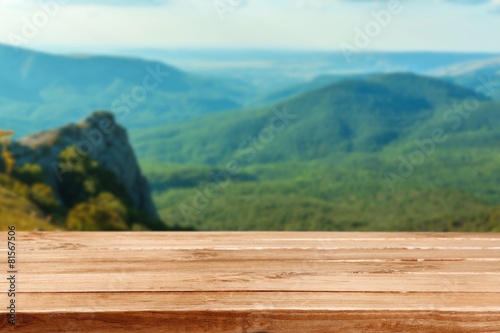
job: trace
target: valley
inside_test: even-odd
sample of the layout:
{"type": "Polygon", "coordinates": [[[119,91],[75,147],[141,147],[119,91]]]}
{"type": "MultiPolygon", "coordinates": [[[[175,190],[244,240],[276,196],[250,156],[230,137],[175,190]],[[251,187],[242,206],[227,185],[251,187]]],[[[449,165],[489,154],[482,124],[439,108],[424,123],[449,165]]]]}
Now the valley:
{"type": "MultiPolygon", "coordinates": [[[[276,62],[283,54],[255,53],[254,60],[276,65],[272,71],[260,70],[243,73],[237,68],[191,72],[153,60],[107,56],[59,56],[24,50],[15,59],[3,45],[0,49],[1,66],[0,119],[2,128],[17,131],[16,139],[42,131],[78,123],[93,111],[106,110],[113,112],[118,123],[126,128],[131,147],[146,178],[163,228],[196,230],[380,231],[499,231],[500,219],[500,133],[500,106],[497,55],[481,54],[369,54],[348,73],[338,71],[335,64],[341,62],[335,54],[296,54],[296,59],[323,59],[324,67],[313,69],[276,62]],[[291,67],[298,74],[291,79],[291,67]],[[379,67],[382,58],[387,66],[379,67]]],[[[72,227],[81,228],[85,209],[101,215],[108,228],[123,230],[155,229],[159,227],[154,220],[137,225],[138,212],[123,211],[130,199],[120,196],[119,183],[105,182],[108,158],[98,157],[99,168],[90,161],[72,177],[73,187],[56,187],[47,172],[31,174],[20,173],[27,160],[18,158],[16,180],[2,174],[0,198],[9,218],[28,220],[26,228],[68,228],[69,209],[80,205],[79,210],[72,213],[72,227]],[[43,202],[39,192],[50,191],[47,187],[34,186],[39,183],[48,184],[56,192],[49,195],[55,202],[43,202]],[[79,187],[85,195],[57,206],[58,195],[74,196],[79,187]],[[120,224],[108,224],[119,215],[120,224]]],[[[61,152],[72,144],[60,145],[63,129],[42,149],[61,152]]],[[[189,57],[182,55],[176,59],[188,61],[189,57]]]]}

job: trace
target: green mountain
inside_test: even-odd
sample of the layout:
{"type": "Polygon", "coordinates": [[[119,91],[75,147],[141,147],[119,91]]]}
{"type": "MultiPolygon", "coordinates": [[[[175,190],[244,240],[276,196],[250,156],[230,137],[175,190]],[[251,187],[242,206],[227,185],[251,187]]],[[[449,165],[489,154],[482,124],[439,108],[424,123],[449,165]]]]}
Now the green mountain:
{"type": "Polygon", "coordinates": [[[137,151],[152,185],[155,201],[164,220],[203,230],[319,230],[500,231],[499,146],[500,104],[470,90],[441,80],[409,74],[391,74],[341,82],[279,102],[271,106],[230,113],[216,113],[188,121],[176,126],[167,126],[134,134],[137,151]]]}
{"type": "Polygon", "coordinates": [[[151,198],[150,187],[139,166],[134,152],[129,143],[127,131],[117,123],[113,114],[105,112],[96,112],[77,124],[71,124],[58,129],[43,132],[0,147],[0,212],[2,212],[2,223],[15,223],[15,219],[21,219],[19,227],[26,229],[40,228],[45,230],[56,228],[83,231],[167,230],[177,228],[173,226],[167,226],[159,219],[156,208],[151,198]]]}
{"type": "Polygon", "coordinates": [[[464,63],[447,66],[436,71],[435,74],[458,84],[469,87],[482,93],[487,95],[496,100],[500,100],[500,56],[487,59],[463,62],[464,63]]]}
{"type": "Polygon", "coordinates": [[[362,79],[374,75],[366,74],[358,74],[344,75],[338,74],[340,75],[324,75],[318,76],[311,80],[285,87],[281,87],[278,89],[274,89],[270,92],[265,93],[254,100],[248,103],[248,107],[255,106],[264,106],[283,100],[287,99],[299,94],[309,92],[340,82],[349,80],[362,79]]]}
{"type": "Polygon", "coordinates": [[[341,82],[279,102],[273,105],[239,112],[228,113],[218,113],[194,119],[180,124],[163,126],[156,129],[134,132],[132,137],[141,160],[156,163],[178,163],[219,165],[232,158],[247,154],[251,159],[252,141],[262,134],[264,143],[267,139],[266,134],[276,114],[283,115],[289,114],[291,119],[284,119],[287,123],[286,130],[272,134],[272,143],[261,149],[253,162],[305,161],[327,157],[340,153],[379,151],[389,145],[406,140],[424,123],[432,120],[440,109],[474,95],[474,91],[439,80],[408,74],[392,74],[371,77],[364,80],[350,80],[341,82]]]}
{"type": "MultiPolygon", "coordinates": [[[[246,68],[244,72],[234,69],[204,71],[211,78],[185,72],[168,65],[133,58],[49,55],[25,50],[16,53],[9,47],[0,47],[0,122],[2,128],[14,130],[20,136],[62,126],[86,116],[89,110],[106,109],[114,112],[114,118],[129,129],[132,145],[152,189],[154,206],[146,192],[136,191],[133,183],[146,190],[148,184],[140,172],[129,174],[132,157],[121,162],[119,156],[129,156],[103,150],[72,171],[68,181],[60,184],[49,167],[53,161],[63,165],[75,154],[73,146],[82,140],[89,140],[80,123],[26,138],[11,147],[17,162],[14,172],[8,176],[4,165],[0,167],[0,212],[7,222],[22,219],[26,228],[50,228],[124,230],[179,228],[206,230],[328,230],[499,231],[500,216],[499,165],[499,103],[494,101],[498,90],[476,94],[475,74],[494,70],[492,55],[408,54],[376,54],[354,63],[347,73],[337,72],[345,63],[338,54],[297,55],[294,60],[275,67],[246,68]],[[383,72],[397,69],[443,76],[444,80],[409,74],[372,74],[375,68],[383,72]],[[482,64],[463,73],[449,67],[475,61],[482,64]],[[299,63],[305,64],[298,73],[289,73],[299,63]]],[[[284,54],[270,54],[273,64],[282,61],[284,54]]]]}
{"type": "Polygon", "coordinates": [[[122,50],[130,57],[105,56],[63,55],[49,54],[0,45],[0,122],[6,127],[16,130],[18,137],[57,127],[86,116],[89,110],[111,110],[120,116],[119,121],[131,129],[141,129],[180,122],[213,112],[267,104],[320,88],[348,78],[361,78],[370,73],[384,73],[398,71],[440,75],[452,81],[475,88],[474,76],[455,70],[459,68],[475,68],[472,64],[490,64],[498,58],[495,54],[428,53],[367,53],[359,55],[356,60],[348,65],[342,53],[323,52],[204,50],[122,50]],[[174,63],[193,72],[187,72],[166,64],[174,63]],[[144,93],[144,81],[148,87],[159,86],[144,93]],[[139,57],[159,60],[144,60],[139,57]]]}
{"type": "Polygon", "coordinates": [[[137,59],[106,56],[70,56],[54,55],[25,50],[16,50],[10,47],[0,45],[0,121],[2,125],[16,131],[19,136],[36,133],[41,130],[58,127],[86,116],[90,110],[98,110],[105,109],[115,111],[120,121],[130,128],[142,128],[157,124],[174,123],[200,115],[220,110],[239,108],[253,93],[243,81],[219,79],[211,79],[188,73],[162,63],[137,59]]]}
{"type": "Polygon", "coordinates": [[[499,56],[498,54],[486,53],[434,52],[374,52],[366,51],[352,56],[351,61],[347,61],[346,57],[342,52],[290,50],[220,49],[121,49],[114,52],[143,58],[156,59],[198,73],[210,76],[225,78],[232,78],[251,83],[255,88],[264,87],[263,94],[267,94],[265,90],[279,91],[283,87],[289,87],[293,84],[300,84],[319,76],[332,75],[336,76],[357,75],[364,75],[368,73],[380,73],[409,72],[427,75],[446,67],[455,66],[460,67],[463,63],[488,60],[499,56]]]}

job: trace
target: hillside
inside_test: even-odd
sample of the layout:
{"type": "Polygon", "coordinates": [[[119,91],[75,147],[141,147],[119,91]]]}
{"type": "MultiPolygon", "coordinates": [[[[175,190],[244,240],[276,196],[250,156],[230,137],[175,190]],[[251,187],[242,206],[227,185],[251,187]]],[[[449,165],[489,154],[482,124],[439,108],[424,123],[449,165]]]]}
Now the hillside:
{"type": "Polygon", "coordinates": [[[142,128],[161,123],[173,123],[206,113],[240,107],[252,92],[243,81],[222,79],[211,79],[187,73],[166,64],[141,59],[106,56],[67,56],[46,54],[28,50],[19,50],[19,54],[10,47],[0,45],[0,84],[2,88],[0,92],[0,122],[6,127],[16,131],[19,137],[46,129],[58,127],[87,115],[88,111],[104,109],[114,111],[126,126],[132,128],[142,128]]]}
{"type": "Polygon", "coordinates": [[[26,198],[11,190],[9,190],[0,185],[0,216],[2,216],[0,223],[0,230],[8,230],[8,226],[15,225],[18,230],[54,230],[56,227],[50,223],[46,217],[44,217],[43,212],[36,205],[26,198]]]}
{"type": "Polygon", "coordinates": [[[426,75],[450,66],[460,67],[463,63],[488,60],[499,56],[498,54],[486,53],[430,52],[363,52],[352,58],[349,63],[342,52],[291,50],[211,49],[182,50],[163,49],[128,49],[121,52],[141,58],[156,59],[198,73],[210,76],[243,80],[252,84],[257,87],[263,87],[265,91],[275,91],[279,87],[285,87],[303,83],[316,77],[328,75],[340,76],[379,73],[408,72],[426,75]]]}
{"type": "Polygon", "coordinates": [[[0,206],[6,217],[2,223],[13,223],[19,218],[19,228],[56,228],[87,231],[106,230],[164,230],[169,229],[159,218],[151,196],[149,184],[143,175],[129,141],[126,130],[116,122],[113,114],[106,112],[96,112],[78,123],[30,136],[1,148],[2,154],[0,161],[0,206]],[[5,148],[15,163],[13,169],[9,170],[6,166],[5,148]]]}
{"type": "Polygon", "coordinates": [[[490,64],[499,57],[493,54],[440,53],[366,53],[348,65],[342,53],[320,52],[214,50],[210,51],[154,50],[128,50],[129,57],[49,54],[24,49],[16,50],[8,46],[0,45],[0,87],[0,122],[6,127],[17,131],[17,138],[43,130],[58,127],[87,115],[88,110],[110,110],[115,112],[124,125],[131,129],[143,129],[180,122],[213,112],[239,109],[250,106],[261,106],[330,85],[346,78],[360,78],[374,73],[409,72],[442,76],[452,81],[474,88],[478,85],[473,74],[457,72],[455,68],[478,68],[468,64],[490,64]],[[144,87],[144,80],[148,76],[161,76],[159,82],[148,80],[148,86],[160,84],[145,95],[137,90],[144,87]]]}
{"type": "Polygon", "coordinates": [[[435,74],[458,84],[469,87],[472,89],[478,89],[485,94],[496,100],[500,100],[500,57],[495,57],[481,60],[469,61],[460,64],[450,65],[435,71],[435,74]]]}
{"type": "Polygon", "coordinates": [[[439,108],[447,106],[475,95],[473,91],[440,80],[408,74],[393,74],[371,77],[364,80],[354,80],[342,81],[314,91],[305,93],[269,106],[233,113],[229,116],[225,113],[217,113],[179,124],[152,129],[132,133],[132,138],[141,160],[145,163],[203,164],[220,165],[233,158],[247,154],[251,146],[249,137],[256,136],[267,127],[273,118],[275,109],[292,115],[285,130],[275,135],[271,144],[260,150],[252,162],[304,161],[332,156],[339,153],[379,151],[389,145],[403,141],[424,124],[435,117],[439,108]]]}
{"type": "Polygon", "coordinates": [[[497,130],[500,123],[500,105],[482,96],[477,108],[464,116],[453,108],[476,95],[474,91],[440,80],[406,74],[392,74],[340,82],[266,107],[242,111],[229,117],[225,113],[214,114],[176,126],[168,126],[137,134],[135,138],[141,162],[152,185],[155,201],[163,219],[204,230],[341,230],[386,231],[395,230],[418,231],[498,231],[500,226],[499,157],[500,137],[497,130]],[[417,164],[410,166],[410,174],[401,173],[401,161],[422,150],[418,142],[427,142],[436,128],[442,130],[445,138],[435,143],[417,164]],[[270,127],[277,110],[292,115],[284,129],[253,143],[251,137],[270,127]],[[240,169],[234,176],[227,172],[236,162],[240,169]],[[205,190],[216,186],[215,194],[203,194],[205,190]],[[393,182],[394,175],[399,176],[399,181],[393,182]]]}
{"type": "MultiPolygon", "coordinates": [[[[338,77],[327,76],[285,92],[280,96],[292,96],[265,106],[229,111],[206,112],[174,123],[154,122],[162,126],[142,128],[140,124],[131,127],[131,145],[124,127],[118,126],[110,140],[103,140],[94,132],[102,121],[121,123],[119,114],[98,112],[81,122],[20,139],[9,147],[18,163],[12,175],[0,175],[2,210],[12,206],[11,219],[20,218],[27,223],[26,228],[85,230],[142,230],[147,229],[254,230],[467,231],[499,231],[500,221],[500,166],[499,103],[480,95],[470,112],[459,108],[476,96],[475,91],[443,80],[410,74],[397,74],[338,77]],[[104,144],[91,147],[97,155],[86,158],[75,168],[71,161],[79,155],[75,146],[82,142],[96,140],[104,144]],[[58,171],[71,170],[60,183],[51,165],[58,163],[58,171]],[[444,139],[427,145],[436,129],[442,131],[444,139]],[[422,156],[420,162],[407,165],[417,152],[422,156]],[[162,223],[156,216],[155,205],[162,223]]],[[[62,117],[73,117],[69,110],[62,117]]],[[[6,170],[0,162],[0,173],[6,170]]]]}
{"type": "Polygon", "coordinates": [[[331,75],[324,75],[318,76],[311,80],[297,84],[290,85],[285,87],[275,88],[270,91],[265,93],[249,103],[249,107],[267,106],[267,105],[290,98],[296,95],[309,92],[332,85],[339,82],[350,80],[358,80],[372,76],[375,74],[353,74],[337,75],[333,74],[331,75]]]}

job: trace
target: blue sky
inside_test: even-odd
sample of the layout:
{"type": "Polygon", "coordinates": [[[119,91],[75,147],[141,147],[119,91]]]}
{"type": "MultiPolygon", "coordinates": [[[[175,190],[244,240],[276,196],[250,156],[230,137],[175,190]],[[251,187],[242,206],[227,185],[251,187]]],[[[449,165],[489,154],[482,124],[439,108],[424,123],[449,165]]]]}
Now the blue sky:
{"type": "MultiPolygon", "coordinates": [[[[364,31],[375,20],[373,14],[388,10],[390,1],[350,0],[153,0],[143,1],[121,0],[41,0],[1,0],[0,5],[0,43],[17,43],[25,47],[39,48],[62,47],[76,51],[113,47],[134,48],[275,48],[337,50],[344,44],[354,45],[359,31],[364,31]],[[61,3],[53,8],[47,21],[40,21],[34,33],[26,35],[26,25],[33,24],[36,18],[43,20],[44,9],[39,3],[61,3]],[[230,10],[217,10],[215,4],[230,10]]],[[[498,33],[500,29],[500,0],[392,0],[399,4],[401,10],[396,14],[391,14],[390,23],[375,32],[363,49],[372,50],[480,51],[499,52],[498,33]]]]}

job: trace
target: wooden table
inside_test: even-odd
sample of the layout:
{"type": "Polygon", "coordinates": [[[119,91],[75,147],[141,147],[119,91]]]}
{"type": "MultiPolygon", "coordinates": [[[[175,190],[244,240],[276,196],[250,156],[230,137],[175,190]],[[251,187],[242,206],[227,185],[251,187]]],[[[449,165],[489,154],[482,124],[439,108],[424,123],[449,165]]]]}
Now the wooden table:
{"type": "Polygon", "coordinates": [[[438,332],[442,333],[479,332],[500,332],[500,236],[496,234],[355,233],[59,233],[17,233],[16,326],[7,324],[8,288],[6,233],[0,233],[1,254],[0,283],[1,332],[132,332],[297,333],[394,332],[438,332]]]}

